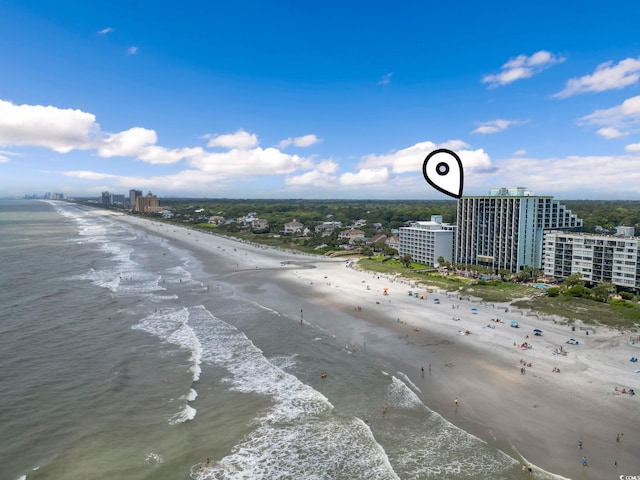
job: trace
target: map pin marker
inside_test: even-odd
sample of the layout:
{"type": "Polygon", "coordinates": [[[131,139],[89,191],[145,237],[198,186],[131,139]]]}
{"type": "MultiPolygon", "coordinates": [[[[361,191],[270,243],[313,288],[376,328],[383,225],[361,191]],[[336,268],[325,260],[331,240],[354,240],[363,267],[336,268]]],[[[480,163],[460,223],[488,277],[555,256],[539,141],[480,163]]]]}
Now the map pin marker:
{"type": "Polygon", "coordinates": [[[430,153],[423,162],[423,176],[430,185],[439,191],[453,197],[458,198],[462,197],[464,175],[461,161],[457,154],[447,149],[437,149],[430,153]]]}

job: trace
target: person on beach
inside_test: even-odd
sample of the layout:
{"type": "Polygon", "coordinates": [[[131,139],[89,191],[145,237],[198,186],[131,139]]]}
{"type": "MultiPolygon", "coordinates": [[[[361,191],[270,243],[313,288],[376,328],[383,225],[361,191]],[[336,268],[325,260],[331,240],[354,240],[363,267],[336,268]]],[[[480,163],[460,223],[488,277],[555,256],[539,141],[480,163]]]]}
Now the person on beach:
{"type": "Polygon", "coordinates": [[[459,402],[457,396],[454,401],[456,407],[457,407],[459,402]]]}
{"type": "Polygon", "coordinates": [[[582,465],[583,467],[587,467],[588,465],[587,457],[585,456],[583,456],[582,461],[582,465]]]}
{"type": "Polygon", "coordinates": [[[578,442],[578,449],[582,449],[583,447],[583,443],[582,439],[579,439],[578,442]]]}
{"type": "Polygon", "coordinates": [[[620,443],[620,435],[618,432],[616,435],[616,443],[620,443]]]}

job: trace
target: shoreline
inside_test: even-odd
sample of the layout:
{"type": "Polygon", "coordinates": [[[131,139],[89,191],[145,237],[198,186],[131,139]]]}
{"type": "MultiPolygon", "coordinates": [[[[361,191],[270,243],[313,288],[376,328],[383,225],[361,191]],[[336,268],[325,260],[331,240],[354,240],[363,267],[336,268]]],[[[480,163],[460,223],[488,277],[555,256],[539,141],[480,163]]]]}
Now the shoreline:
{"type": "Polygon", "coordinates": [[[614,387],[636,388],[640,374],[635,373],[629,358],[638,355],[639,346],[631,346],[626,335],[599,327],[596,334],[587,335],[582,331],[572,332],[568,326],[506,312],[497,305],[492,307],[451,298],[437,288],[438,294],[425,292],[425,300],[408,296],[407,290],[416,290],[406,281],[345,267],[345,261],[277,250],[147,219],[122,216],[123,221],[164,238],[189,251],[202,262],[205,275],[211,280],[233,284],[243,295],[296,320],[302,307],[305,320],[333,334],[339,342],[363,348],[366,354],[382,359],[407,377],[421,392],[421,398],[427,406],[455,425],[499,448],[515,458],[523,458],[542,469],[564,477],[609,478],[640,474],[640,463],[636,446],[640,444],[640,397],[615,394],[614,387]],[[533,365],[521,375],[521,358],[533,365]],[[521,350],[513,346],[526,342],[533,345],[533,349],[521,350]],[[567,356],[552,354],[560,345],[568,352],[567,356]],[[578,339],[581,345],[573,346],[564,343],[570,337],[578,339]],[[589,458],[588,471],[580,464],[583,454],[589,458]],[[520,328],[510,328],[509,319],[519,320],[520,328]],[[544,331],[540,338],[532,334],[534,327],[544,331]],[[578,438],[584,441],[583,451],[577,448],[578,438]],[[623,433],[621,443],[616,442],[616,433],[623,433]],[[507,323],[491,322],[499,317],[507,323]],[[432,302],[436,294],[441,304],[432,302]],[[562,373],[551,372],[557,366],[562,373]]]}

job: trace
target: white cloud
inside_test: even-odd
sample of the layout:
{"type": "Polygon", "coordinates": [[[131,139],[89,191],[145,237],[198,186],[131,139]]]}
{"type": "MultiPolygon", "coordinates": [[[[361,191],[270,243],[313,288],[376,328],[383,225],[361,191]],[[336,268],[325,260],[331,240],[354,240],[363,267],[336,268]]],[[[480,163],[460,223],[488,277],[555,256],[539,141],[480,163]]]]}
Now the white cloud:
{"type": "Polygon", "coordinates": [[[110,33],[114,31],[114,29],[110,27],[107,27],[103,29],[98,31],[97,34],[100,35],[104,35],[110,33]]]}
{"type": "Polygon", "coordinates": [[[552,65],[563,62],[566,58],[557,56],[545,50],[541,50],[529,56],[522,54],[506,62],[501,68],[501,73],[485,75],[482,79],[482,83],[488,83],[490,88],[506,85],[518,80],[532,77],[534,75],[539,73],[552,65]]]}
{"type": "Polygon", "coordinates": [[[580,192],[588,198],[591,192],[611,192],[607,194],[618,196],[637,191],[637,186],[640,181],[640,170],[637,166],[640,162],[640,155],[624,155],[612,156],[570,156],[563,158],[546,158],[542,159],[524,158],[514,158],[501,160],[497,175],[492,178],[492,182],[502,184],[523,185],[536,193],[553,192],[557,195],[562,192],[580,192]]]}
{"type": "Polygon", "coordinates": [[[326,187],[335,186],[337,183],[337,178],[319,170],[316,169],[299,175],[289,176],[285,177],[285,184],[289,186],[305,186],[326,187]]]}
{"type": "Polygon", "coordinates": [[[138,53],[139,47],[137,46],[131,46],[126,50],[127,55],[134,55],[138,53]]]}
{"type": "MultiPolygon", "coordinates": [[[[606,127],[610,131],[616,130],[620,136],[627,134],[625,131],[640,123],[640,96],[636,96],[625,100],[622,104],[611,108],[598,110],[579,119],[577,124],[586,125],[601,125],[606,127]]],[[[598,133],[602,135],[599,129],[598,133]]]]}
{"type": "Polygon", "coordinates": [[[207,146],[212,147],[233,148],[246,149],[254,147],[258,145],[258,139],[255,134],[251,134],[241,129],[240,129],[234,133],[217,135],[206,135],[203,137],[209,139],[207,146]]]}
{"type": "Polygon", "coordinates": [[[15,105],[9,101],[0,100],[0,145],[19,145],[45,147],[61,153],[66,153],[75,149],[85,149],[90,148],[99,129],[94,115],[77,110],[69,109],[62,109],[52,106],[30,105],[15,105]]]}
{"type": "Polygon", "coordinates": [[[10,159],[8,157],[4,156],[1,154],[0,155],[0,163],[6,163],[10,161],[10,159]]]}
{"type": "Polygon", "coordinates": [[[596,133],[601,136],[607,139],[615,139],[623,137],[628,135],[628,133],[624,133],[617,129],[612,127],[604,127],[599,129],[596,133]]]}
{"type": "Polygon", "coordinates": [[[325,160],[316,165],[314,169],[300,175],[288,176],[285,179],[285,184],[290,186],[309,185],[319,187],[327,187],[338,184],[337,178],[333,174],[337,172],[340,166],[335,162],[331,160],[325,160]]]}
{"type": "MultiPolygon", "coordinates": [[[[212,183],[222,180],[225,176],[204,173],[198,170],[185,170],[173,174],[161,176],[121,176],[104,173],[88,171],[67,171],[62,173],[66,176],[82,179],[97,180],[103,180],[108,179],[113,181],[115,185],[128,188],[132,185],[136,185],[137,188],[179,192],[194,191],[194,188],[203,188],[210,187],[212,183]]],[[[111,188],[107,186],[102,186],[101,191],[111,188]]]]}
{"type": "Polygon", "coordinates": [[[626,152],[640,153],[640,143],[636,143],[634,144],[630,144],[625,147],[626,152]]]}
{"type": "Polygon", "coordinates": [[[509,120],[497,119],[491,121],[483,122],[479,122],[479,127],[471,132],[473,134],[477,133],[482,134],[490,134],[497,133],[506,129],[511,125],[519,124],[520,122],[513,120],[509,120]]]}
{"type": "Polygon", "coordinates": [[[93,180],[97,180],[112,179],[119,178],[117,175],[87,171],[67,171],[62,173],[66,176],[82,179],[93,180]]]}
{"type": "Polygon", "coordinates": [[[98,155],[104,158],[109,158],[114,156],[133,157],[151,164],[173,164],[185,159],[203,155],[204,151],[201,147],[189,148],[169,149],[155,145],[157,141],[157,135],[155,131],[139,127],[135,127],[128,130],[115,134],[110,134],[99,143],[97,147],[98,155]]]}
{"type": "Polygon", "coordinates": [[[591,92],[595,93],[615,89],[621,89],[640,81],[640,58],[628,58],[614,65],[612,61],[607,62],[602,64],[597,67],[593,74],[567,80],[566,88],[552,96],[558,98],[566,98],[574,95],[591,92]]]}
{"type": "Polygon", "coordinates": [[[381,168],[377,169],[362,169],[355,173],[348,172],[341,175],[339,179],[339,183],[344,186],[353,186],[372,185],[386,183],[391,179],[391,175],[387,168],[381,168]]]}
{"type": "Polygon", "coordinates": [[[226,152],[203,152],[188,159],[190,165],[204,172],[229,175],[265,175],[288,174],[301,169],[310,169],[314,166],[312,160],[296,155],[286,154],[275,148],[265,148],[257,147],[253,149],[233,149],[226,152]]]}
{"type": "Polygon", "coordinates": [[[308,147],[323,141],[314,134],[309,134],[304,136],[294,137],[295,138],[290,137],[286,139],[279,142],[279,148],[284,149],[291,145],[298,147],[308,147]]]}
{"type": "Polygon", "coordinates": [[[390,84],[391,82],[391,77],[393,76],[393,72],[387,72],[389,73],[385,73],[378,82],[378,85],[383,85],[385,86],[390,84]]]}
{"type": "Polygon", "coordinates": [[[523,156],[527,154],[527,151],[524,149],[519,149],[512,154],[515,156],[523,156]]]}
{"type": "Polygon", "coordinates": [[[491,168],[491,161],[489,157],[482,149],[476,150],[468,150],[469,146],[465,143],[459,140],[453,140],[439,145],[429,141],[421,142],[411,146],[386,155],[368,155],[362,158],[362,161],[358,164],[358,168],[367,169],[372,169],[386,167],[396,174],[411,172],[416,173],[421,173],[423,163],[428,154],[434,150],[440,148],[447,148],[456,152],[460,158],[465,169],[476,169],[483,170],[491,168]]]}
{"type": "Polygon", "coordinates": [[[98,148],[98,154],[102,157],[108,158],[115,156],[124,156],[137,157],[144,154],[149,145],[154,145],[157,141],[157,135],[155,131],[139,127],[135,127],[116,134],[112,134],[106,137],[98,148]]]}

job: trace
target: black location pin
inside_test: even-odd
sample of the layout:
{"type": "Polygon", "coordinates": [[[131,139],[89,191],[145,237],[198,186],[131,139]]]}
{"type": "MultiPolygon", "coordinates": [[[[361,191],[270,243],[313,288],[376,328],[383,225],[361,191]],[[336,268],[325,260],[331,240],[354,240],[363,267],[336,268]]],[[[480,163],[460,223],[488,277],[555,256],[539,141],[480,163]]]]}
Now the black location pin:
{"type": "Polygon", "coordinates": [[[431,152],[426,158],[423,163],[423,176],[430,185],[439,191],[451,197],[458,198],[462,197],[464,175],[462,163],[458,155],[453,151],[446,149],[438,149],[431,152]]]}

